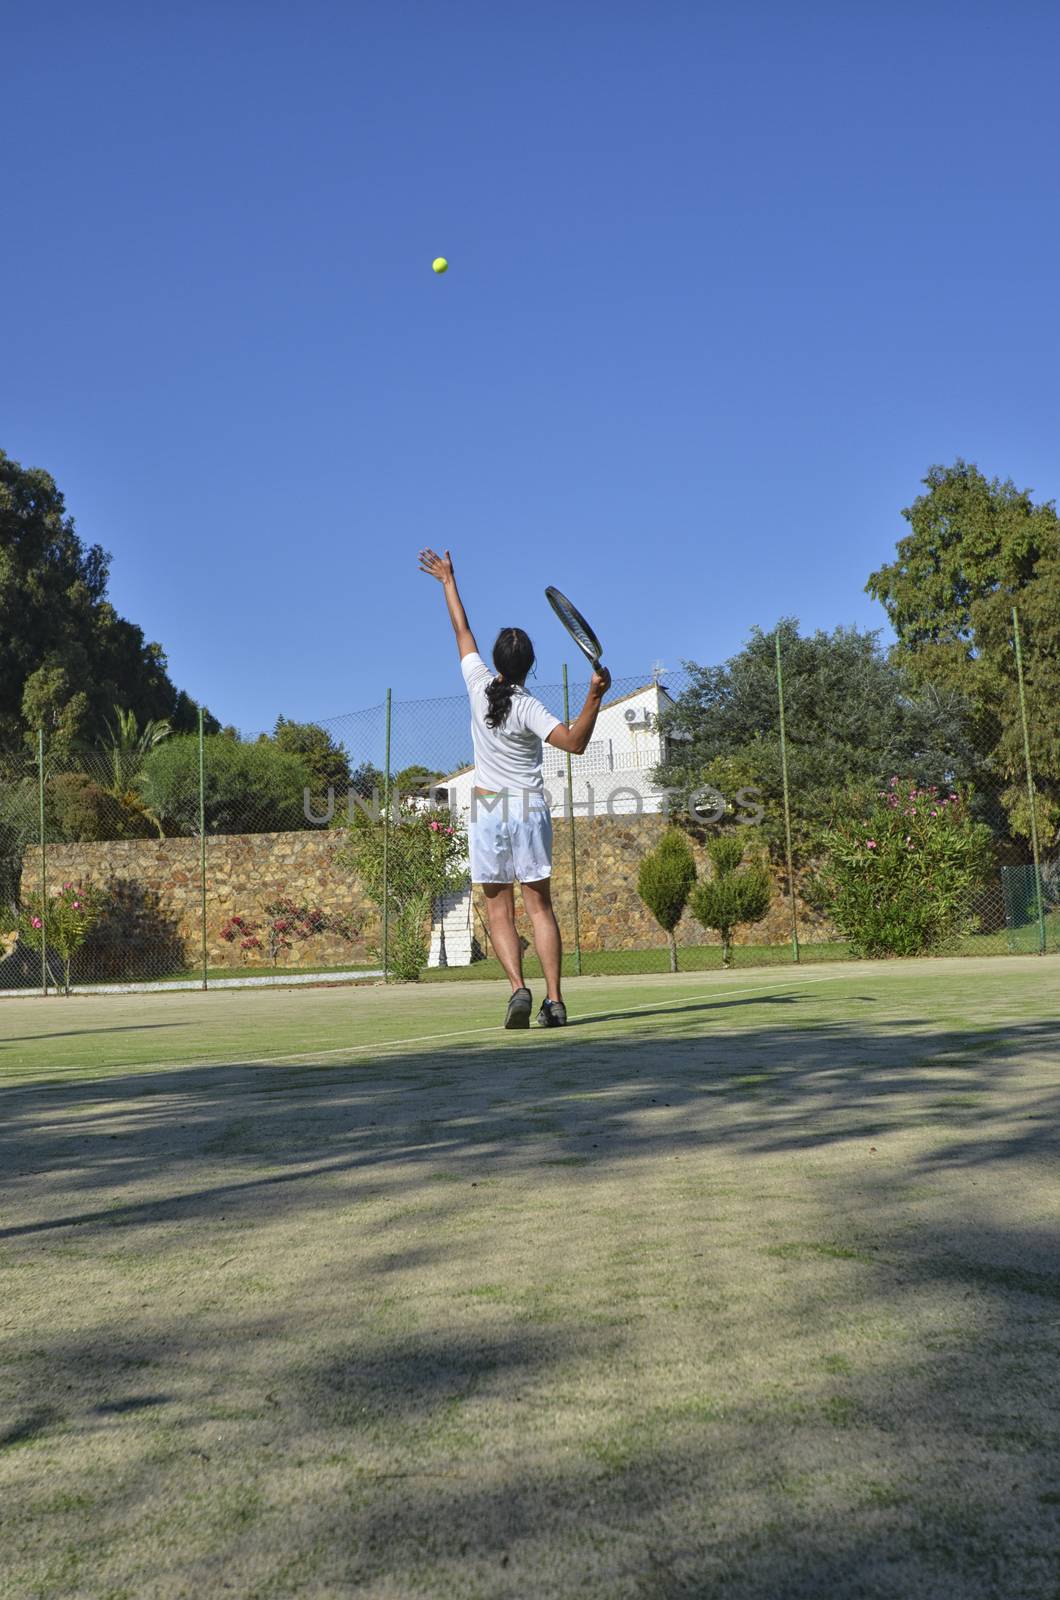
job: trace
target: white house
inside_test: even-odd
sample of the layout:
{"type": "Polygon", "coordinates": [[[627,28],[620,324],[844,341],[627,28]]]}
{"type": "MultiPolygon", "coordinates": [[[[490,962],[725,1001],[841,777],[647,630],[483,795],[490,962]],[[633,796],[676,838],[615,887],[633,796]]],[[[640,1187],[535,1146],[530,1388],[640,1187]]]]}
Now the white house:
{"type": "MultiPolygon", "coordinates": [[[[583,755],[571,757],[571,804],[575,817],[656,813],[662,809],[663,795],[651,781],[651,771],[664,759],[663,738],[658,729],[659,713],[674,703],[662,683],[653,682],[603,705],[589,746],[583,755]]],[[[564,753],[546,744],[543,763],[544,783],[554,818],[567,815],[567,759],[564,753]]],[[[473,767],[467,766],[445,777],[437,786],[438,793],[448,795],[449,806],[466,821],[469,814],[473,787],[473,767]]]]}
{"type": "MultiPolygon", "coordinates": [[[[568,816],[572,810],[575,818],[616,816],[661,812],[665,800],[662,792],[651,780],[652,770],[665,759],[665,740],[658,727],[659,714],[674,703],[663,684],[655,681],[602,705],[591,742],[582,756],[572,756],[570,796],[567,790],[567,756],[546,744],[543,763],[544,784],[554,819],[568,816]]],[[[467,965],[471,958],[471,889],[446,897],[444,916],[445,955],[448,965],[467,965]]],[[[473,767],[467,765],[439,782],[435,792],[466,822],[470,814],[473,785],[473,767]]],[[[440,963],[440,918],[436,918],[432,933],[430,965],[440,963]]]]}

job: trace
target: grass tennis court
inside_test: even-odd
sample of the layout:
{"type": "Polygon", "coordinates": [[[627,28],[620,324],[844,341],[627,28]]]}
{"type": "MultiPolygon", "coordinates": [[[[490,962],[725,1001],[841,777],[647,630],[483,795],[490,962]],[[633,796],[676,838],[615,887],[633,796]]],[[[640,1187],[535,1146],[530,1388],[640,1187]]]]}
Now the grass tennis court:
{"type": "Polygon", "coordinates": [[[1060,967],[1048,956],[572,981],[569,1030],[508,1035],[497,1027],[503,991],[479,984],[15,1000],[0,1008],[3,1168],[0,1225],[0,1594],[21,1597],[522,1597],[1043,1597],[1060,1593],[1060,1165],[1060,967]]]}

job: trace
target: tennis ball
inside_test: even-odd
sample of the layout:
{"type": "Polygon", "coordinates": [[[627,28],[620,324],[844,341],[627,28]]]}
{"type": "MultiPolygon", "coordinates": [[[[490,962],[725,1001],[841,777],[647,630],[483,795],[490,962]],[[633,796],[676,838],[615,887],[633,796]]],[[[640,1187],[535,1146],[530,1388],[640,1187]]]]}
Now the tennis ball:
{"type": "Polygon", "coordinates": [[[445,273],[448,268],[448,262],[446,258],[438,257],[432,263],[433,271],[440,275],[445,273]]]}

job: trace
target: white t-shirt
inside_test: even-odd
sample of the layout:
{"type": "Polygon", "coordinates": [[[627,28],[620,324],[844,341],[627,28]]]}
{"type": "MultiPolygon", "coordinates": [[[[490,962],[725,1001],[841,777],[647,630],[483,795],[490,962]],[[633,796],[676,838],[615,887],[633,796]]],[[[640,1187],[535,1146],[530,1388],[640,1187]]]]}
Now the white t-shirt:
{"type": "Polygon", "coordinates": [[[472,717],[472,733],[475,761],[474,784],[490,792],[539,793],[543,792],[542,765],[542,744],[560,721],[538,700],[521,687],[515,687],[508,716],[499,728],[488,727],[486,719],[489,708],[485,689],[496,677],[476,651],[462,657],[461,669],[468,691],[472,717]]]}

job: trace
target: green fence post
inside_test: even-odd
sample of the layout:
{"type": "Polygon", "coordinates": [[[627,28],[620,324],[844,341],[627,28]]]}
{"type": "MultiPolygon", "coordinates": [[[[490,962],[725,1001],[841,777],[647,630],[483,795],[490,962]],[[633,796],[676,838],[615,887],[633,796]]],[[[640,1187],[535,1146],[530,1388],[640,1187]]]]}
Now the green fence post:
{"type": "Polygon", "coordinates": [[[389,965],[388,953],[389,931],[389,851],[390,829],[390,783],[392,692],[389,687],[386,692],[385,727],[384,801],[383,824],[383,886],[382,931],[383,966],[384,983],[388,981],[389,965]]]}
{"type": "Polygon", "coordinates": [[[201,706],[198,711],[198,750],[199,764],[198,787],[198,801],[200,844],[201,949],[202,969],[202,989],[208,989],[207,891],[204,764],[204,728],[203,711],[201,706]]]}
{"type": "Polygon", "coordinates": [[[1029,805],[1039,939],[1039,954],[1044,954],[1046,947],[1046,935],[1041,884],[1040,853],[1036,816],[1036,797],[1034,787],[1023,669],[1021,639],[1017,608],[1013,607],[1012,613],[1020,711],[1021,718],[1029,805]]]}
{"type": "MultiPolygon", "coordinates": [[[[576,834],[573,801],[571,754],[566,752],[566,802],[569,820],[571,875],[574,924],[575,954],[575,971],[578,976],[582,974],[582,961],[580,941],[580,921],[577,871],[576,834]]],[[[569,728],[570,723],[569,706],[568,667],[563,663],[563,699],[564,721],[569,728]]]]}
{"type": "Polygon", "coordinates": [[[42,727],[38,731],[38,763],[39,837],[41,861],[41,926],[42,992],[46,998],[48,993],[47,941],[46,933],[47,925],[47,860],[45,814],[44,731],[42,727]]]}
{"type": "Polygon", "coordinates": [[[778,695],[783,800],[786,848],[786,859],[791,917],[791,933],[793,961],[798,964],[800,958],[791,830],[785,716],[780,635],[779,626],[775,634],[777,691],[778,695]]]}

